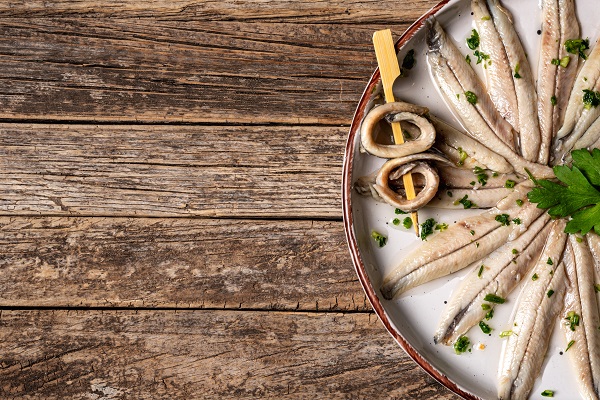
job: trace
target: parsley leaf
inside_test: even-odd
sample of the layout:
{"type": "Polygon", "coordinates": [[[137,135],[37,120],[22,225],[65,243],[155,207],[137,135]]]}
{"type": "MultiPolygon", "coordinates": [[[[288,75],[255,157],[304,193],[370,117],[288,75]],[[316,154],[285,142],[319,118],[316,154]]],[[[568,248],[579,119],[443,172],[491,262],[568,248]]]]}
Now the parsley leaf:
{"type": "Polygon", "coordinates": [[[600,150],[595,149],[591,153],[585,149],[572,151],[573,164],[572,168],[565,166],[555,166],[553,170],[560,183],[548,180],[537,180],[537,186],[528,193],[528,197],[531,202],[538,203],[537,208],[546,208],[552,217],[572,217],[565,229],[565,233],[574,233],[581,232],[583,236],[593,229],[596,233],[600,233],[600,192],[594,185],[600,186],[600,150]]]}

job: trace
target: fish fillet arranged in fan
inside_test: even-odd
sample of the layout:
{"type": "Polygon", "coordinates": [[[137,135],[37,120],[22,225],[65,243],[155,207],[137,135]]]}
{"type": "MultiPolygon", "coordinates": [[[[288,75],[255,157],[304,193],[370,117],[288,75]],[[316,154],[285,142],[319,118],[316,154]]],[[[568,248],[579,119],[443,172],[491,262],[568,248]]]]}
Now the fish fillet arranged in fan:
{"type": "Polygon", "coordinates": [[[565,296],[564,307],[561,317],[563,321],[561,325],[568,347],[567,354],[574,369],[578,384],[580,395],[585,399],[598,399],[600,394],[599,390],[600,380],[600,321],[599,308],[595,286],[595,261],[587,242],[570,235],[568,245],[568,250],[565,254],[564,260],[568,281],[567,291],[565,296]]]}
{"type": "Polygon", "coordinates": [[[427,58],[434,78],[446,100],[453,108],[473,139],[478,141],[501,156],[512,165],[518,174],[525,174],[525,169],[529,170],[536,178],[549,178],[554,176],[550,168],[544,165],[528,161],[515,152],[514,131],[510,125],[503,119],[495,109],[492,102],[478,77],[451,40],[447,36],[437,21],[428,21],[427,41],[429,49],[427,58]]]}
{"type": "Polygon", "coordinates": [[[578,39],[580,35],[579,24],[576,17],[574,0],[542,0],[542,27],[540,56],[538,64],[537,94],[541,136],[541,144],[538,162],[546,164],[550,161],[551,145],[562,125],[569,98],[577,72],[579,60],[578,55],[568,53],[564,44],[568,39],[578,39]],[[562,66],[560,61],[565,59],[562,66]]]}
{"type": "Polygon", "coordinates": [[[530,274],[524,277],[525,285],[516,305],[516,311],[514,319],[506,331],[508,338],[502,349],[498,375],[498,398],[504,400],[527,398],[540,371],[544,360],[555,321],[563,306],[563,298],[566,287],[565,280],[565,268],[561,258],[566,244],[567,236],[564,232],[565,224],[564,220],[558,220],[553,222],[552,228],[539,258],[530,274]]]}
{"type": "Polygon", "coordinates": [[[444,311],[434,338],[435,343],[451,344],[485,317],[488,311],[482,308],[482,304],[488,304],[491,309],[494,303],[486,303],[485,297],[490,294],[504,298],[508,295],[527,273],[538,258],[543,246],[550,227],[548,223],[550,217],[546,212],[537,218],[526,231],[514,241],[508,241],[486,257],[474,263],[473,267],[453,293],[444,311]]]}
{"type": "Polygon", "coordinates": [[[496,0],[473,0],[471,6],[474,16],[474,20],[480,36],[480,51],[489,56],[489,62],[484,63],[484,71],[488,85],[490,96],[500,113],[514,128],[518,134],[518,145],[520,154],[529,161],[537,161],[540,144],[540,132],[536,106],[537,98],[532,71],[524,50],[513,24],[512,15],[496,0]]]}

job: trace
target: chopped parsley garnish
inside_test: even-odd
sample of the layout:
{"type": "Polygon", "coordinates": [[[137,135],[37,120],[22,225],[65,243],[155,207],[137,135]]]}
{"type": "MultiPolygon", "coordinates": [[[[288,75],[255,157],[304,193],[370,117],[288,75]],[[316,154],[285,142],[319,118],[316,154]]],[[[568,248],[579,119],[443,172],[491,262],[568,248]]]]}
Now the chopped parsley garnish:
{"type": "Polygon", "coordinates": [[[534,273],[532,277],[532,280],[535,281],[540,277],[536,274],[538,273],[534,273]]]}
{"type": "Polygon", "coordinates": [[[409,217],[405,217],[403,220],[402,225],[403,223],[404,228],[409,229],[411,228],[413,223],[411,218],[409,217]]]}
{"type": "Polygon", "coordinates": [[[453,195],[451,191],[447,191],[446,193],[448,197],[453,197],[453,195]]]}
{"type": "Polygon", "coordinates": [[[591,152],[585,149],[571,151],[571,156],[573,160],[572,167],[564,166],[555,166],[553,170],[559,182],[547,180],[536,180],[536,186],[528,193],[528,197],[531,202],[538,203],[538,208],[548,209],[549,215],[556,218],[572,217],[565,227],[565,232],[573,234],[580,232],[583,236],[593,229],[596,233],[600,233],[600,192],[597,188],[600,184],[600,149],[595,149],[591,152]]]}
{"type": "Polygon", "coordinates": [[[407,214],[407,212],[405,212],[400,209],[396,208],[395,210],[395,214],[407,214]]]}
{"type": "Polygon", "coordinates": [[[421,224],[421,231],[420,236],[421,240],[426,240],[427,236],[431,235],[433,232],[434,226],[436,225],[436,221],[432,218],[428,218],[425,222],[421,224]]]}
{"type": "Polygon", "coordinates": [[[461,147],[458,148],[459,156],[459,160],[457,164],[460,166],[462,166],[463,165],[465,160],[467,159],[468,155],[461,147]]]}
{"type": "Polygon", "coordinates": [[[474,28],[470,37],[466,39],[466,42],[469,48],[469,49],[474,50],[480,45],[480,38],[478,33],[474,28]]]}
{"type": "Polygon", "coordinates": [[[485,303],[481,304],[481,306],[484,311],[491,310],[491,306],[489,304],[485,303]]]}
{"type": "Polygon", "coordinates": [[[519,218],[515,218],[511,221],[516,225],[520,225],[521,223],[521,219],[519,218]]]}
{"type": "Polygon", "coordinates": [[[510,225],[510,216],[507,214],[501,214],[495,216],[495,220],[500,223],[501,223],[502,226],[506,226],[510,225]]]}
{"type": "Polygon", "coordinates": [[[484,68],[487,68],[487,65],[491,65],[492,61],[488,59],[490,59],[490,55],[489,55],[478,50],[475,50],[473,54],[477,57],[477,61],[476,64],[480,64],[480,63],[484,62],[484,68]],[[487,60],[487,64],[486,62],[487,60]]]}
{"type": "Polygon", "coordinates": [[[571,340],[568,344],[565,350],[566,353],[571,347],[572,347],[575,342],[575,340],[571,340]]]}
{"type": "Polygon", "coordinates": [[[467,100],[470,104],[475,105],[477,102],[477,98],[476,94],[470,91],[467,91],[463,94],[465,94],[467,100]]]}
{"type": "Polygon", "coordinates": [[[470,64],[471,64],[471,59],[469,55],[467,54],[465,57],[465,61],[470,64]]]}
{"type": "Polygon", "coordinates": [[[568,65],[570,61],[570,56],[566,56],[560,59],[553,59],[551,60],[551,64],[563,67],[564,68],[566,68],[568,65]]]}
{"type": "Polygon", "coordinates": [[[491,19],[492,18],[488,15],[489,16],[483,16],[481,19],[482,21],[486,21],[491,19]]]}
{"type": "Polygon", "coordinates": [[[483,321],[480,321],[479,323],[479,327],[480,327],[483,333],[488,334],[492,331],[492,328],[483,321]]]}
{"type": "Polygon", "coordinates": [[[518,254],[518,250],[516,249],[512,249],[512,254],[516,254],[514,255],[518,254]]]}
{"type": "Polygon", "coordinates": [[[473,170],[473,171],[476,176],[479,183],[483,186],[487,185],[487,180],[489,177],[488,175],[482,167],[476,166],[473,170]]]}
{"type": "Polygon", "coordinates": [[[461,354],[467,351],[470,345],[470,341],[468,337],[463,335],[464,336],[460,336],[454,344],[453,346],[456,353],[457,354],[461,354]]]}
{"type": "Polygon", "coordinates": [[[470,230],[470,233],[473,237],[475,235],[475,231],[474,230],[470,230]]]}
{"type": "Polygon", "coordinates": [[[392,221],[393,225],[398,226],[400,223],[400,219],[396,218],[395,217],[392,221]]]}
{"type": "Polygon", "coordinates": [[[482,274],[484,270],[484,265],[481,265],[478,272],[478,277],[481,278],[482,276],[482,274]]]}
{"type": "Polygon", "coordinates": [[[494,294],[487,294],[484,299],[486,301],[492,303],[501,304],[505,303],[506,300],[503,298],[494,294]]]}
{"type": "Polygon", "coordinates": [[[469,209],[473,207],[476,207],[477,205],[468,199],[468,195],[465,195],[464,197],[459,200],[455,200],[454,205],[462,204],[464,208],[465,209],[469,209]]]}
{"type": "Polygon", "coordinates": [[[588,89],[584,89],[583,91],[584,93],[582,100],[583,98],[584,107],[587,109],[594,107],[594,108],[600,105],[600,93],[596,91],[596,92],[593,91],[588,89]]]}
{"type": "Polygon", "coordinates": [[[553,397],[554,395],[554,391],[550,390],[544,390],[541,394],[542,396],[547,397],[553,397]]]}
{"type": "Polygon", "coordinates": [[[547,297],[549,298],[555,293],[554,290],[550,289],[547,293],[547,297]]]}
{"type": "Polygon", "coordinates": [[[374,230],[371,233],[371,237],[375,240],[378,246],[379,247],[383,247],[386,245],[387,241],[387,237],[386,237],[374,230]]]}
{"type": "Polygon", "coordinates": [[[523,206],[524,202],[522,199],[518,199],[517,198],[516,203],[519,207],[523,206]]]}
{"type": "Polygon", "coordinates": [[[595,284],[594,287],[596,293],[600,293],[600,284],[595,284]]]}
{"type": "Polygon", "coordinates": [[[555,95],[551,96],[550,100],[552,105],[555,106],[557,103],[557,99],[555,95]]]}
{"type": "Polygon", "coordinates": [[[580,237],[576,237],[576,241],[579,243],[582,243],[583,239],[580,237]]]}
{"type": "Polygon", "coordinates": [[[509,331],[502,331],[499,336],[502,338],[510,336],[514,333],[513,332],[512,330],[507,330],[509,331]]]}
{"type": "Polygon", "coordinates": [[[553,265],[553,262],[551,258],[549,257],[546,263],[549,265],[553,265]]]}
{"type": "Polygon", "coordinates": [[[579,324],[580,320],[580,316],[576,313],[573,311],[569,311],[571,312],[567,313],[567,318],[564,319],[568,321],[568,324],[571,331],[575,331],[575,328],[580,325],[579,324]]]}
{"type": "Polygon", "coordinates": [[[510,180],[510,179],[505,182],[505,187],[508,188],[514,188],[516,184],[517,183],[513,180],[510,180]]]}
{"type": "Polygon", "coordinates": [[[518,62],[515,67],[514,79],[515,78],[519,79],[521,78],[523,77],[519,74],[520,67],[520,65],[518,62]]]}
{"type": "Polygon", "coordinates": [[[494,310],[492,309],[491,309],[486,313],[485,318],[487,320],[489,320],[493,318],[494,314],[494,310]]]}
{"type": "Polygon", "coordinates": [[[448,225],[445,223],[441,223],[443,224],[438,224],[435,226],[435,230],[437,230],[441,232],[446,231],[444,230],[448,229],[448,225]]]}
{"type": "Polygon", "coordinates": [[[569,39],[564,44],[566,51],[572,54],[577,54],[586,61],[587,57],[584,51],[589,49],[589,39],[569,39]]]}

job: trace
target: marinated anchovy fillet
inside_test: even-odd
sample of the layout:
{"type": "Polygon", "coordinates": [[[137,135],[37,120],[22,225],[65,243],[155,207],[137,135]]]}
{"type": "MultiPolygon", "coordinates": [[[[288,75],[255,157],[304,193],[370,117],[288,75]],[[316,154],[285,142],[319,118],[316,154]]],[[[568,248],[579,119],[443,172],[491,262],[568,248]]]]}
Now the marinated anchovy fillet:
{"type": "Polygon", "coordinates": [[[538,110],[540,122],[541,140],[540,153],[537,161],[546,165],[550,158],[550,148],[553,140],[562,124],[569,97],[577,72],[579,60],[578,55],[570,54],[566,51],[564,44],[566,40],[579,38],[580,31],[575,12],[574,0],[542,0],[542,32],[540,57],[538,65],[538,79],[537,83],[538,103],[538,110]],[[564,65],[551,61],[564,59],[568,57],[568,64],[564,65]]]}
{"type": "Polygon", "coordinates": [[[499,366],[498,383],[498,398],[503,400],[527,398],[540,371],[545,357],[554,323],[562,308],[562,302],[565,290],[565,269],[561,258],[566,244],[567,236],[563,231],[566,224],[564,220],[558,220],[553,222],[548,238],[532,272],[528,276],[524,277],[526,282],[517,304],[514,320],[510,327],[512,333],[503,347],[499,366]],[[552,259],[552,266],[547,262],[552,259]]]}
{"type": "Polygon", "coordinates": [[[516,204],[516,200],[524,197],[530,186],[519,184],[513,193],[498,203],[497,207],[477,216],[471,217],[452,225],[448,229],[433,236],[420,246],[405,257],[398,266],[385,277],[381,290],[384,297],[390,299],[418,285],[455,272],[486,256],[506,242],[513,232],[527,227],[542,214],[542,210],[529,203],[521,207],[516,204]],[[505,215],[509,219],[518,218],[522,224],[518,225],[501,223],[496,217],[505,215]]]}
{"type": "Polygon", "coordinates": [[[551,217],[545,213],[530,225],[529,229],[514,241],[507,242],[489,255],[473,264],[473,269],[468,273],[459,286],[453,293],[443,313],[434,338],[435,342],[449,345],[484,318],[488,311],[481,307],[486,303],[491,308],[494,304],[488,303],[484,300],[487,295],[492,294],[504,298],[508,295],[526,274],[538,258],[542,249],[551,226],[547,223],[551,217]]]}
{"type": "Polygon", "coordinates": [[[436,147],[439,148],[439,144],[444,144],[451,148],[457,150],[452,154],[458,154],[458,159],[454,162],[463,162],[465,167],[472,167],[464,161],[468,159],[472,159],[481,164],[487,169],[501,173],[508,173],[513,172],[513,168],[504,158],[467,135],[438,118],[434,116],[429,117],[436,130],[436,147]]]}
{"type": "Polygon", "coordinates": [[[524,174],[526,167],[537,178],[553,177],[552,170],[546,166],[527,161],[514,151],[513,131],[509,124],[501,118],[494,109],[490,99],[474,71],[466,62],[456,47],[448,38],[437,21],[431,22],[427,38],[429,47],[428,60],[433,75],[442,93],[448,102],[454,109],[471,137],[484,145],[501,156],[512,165],[518,174],[524,174]],[[464,97],[455,95],[472,91],[476,98],[475,105],[464,97]],[[499,128],[495,125],[509,126],[499,128]]]}
{"type": "Polygon", "coordinates": [[[541,138],[537,110],[537,98],[532,71],[521,42],[515,29],[512,16],[497,0],[486,0],[496,29],[502,41],[507,58],[509,71],[514,87],[517,102],[518,126],[514,126],[519,134],[521,153],[526,160],[537,161],[541,138]]]}
{"type": "Polygon", "coordinates": [[[435,197],[428,203],[428,207],[447,209],[462,209],[466,208],[479,209],[491,208],[496,206],[498,202],[511,194],[514,190],[505,187],[487,188],[475,189],[440,189],[435,197]]]}
{"type": "Polygon", "coordinates": [[[594,258],[586,241],[578,241],[576,237],[570,236],[568,244],[568,250],[564,258],[568,281],[567,293],[565,297],[561,328],[565,334],[566,342],[571,344],[568,353],[569,359],[575,370],[581,396],[586,399],[599,399],[600,371],[600,318],[595,288],[594,258]]]}
{"type": "Polygon", "coordinates": [[[502,117],[511,124],[513,128],[518,129],[519,125],[519,120],[517,100],[513,81],[512,70],[509,63],[504,45],[494,23],[486,4],[486,0],[472,0],[471,5],[474,21],[480,37],[480,51],[489,56],[489,62],[484,61],[484,71],[491,100],[502,117]]]}

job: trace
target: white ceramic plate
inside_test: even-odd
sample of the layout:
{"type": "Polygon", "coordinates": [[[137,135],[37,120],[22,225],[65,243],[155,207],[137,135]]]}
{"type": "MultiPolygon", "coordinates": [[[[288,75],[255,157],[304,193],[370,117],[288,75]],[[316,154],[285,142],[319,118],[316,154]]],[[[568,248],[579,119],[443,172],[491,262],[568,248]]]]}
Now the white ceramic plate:
{"type": "MultiPolygon", "coordinates": [[[[379,290],[383,276],[412,249],[420,244],[413,231],[394,228],[389,223],[395,216],[393,207],[359,195],[352,190],[352,184],[358,177],[369,174],[378,168],[384,160],[359,152],[359,127],[362,119],[371,106],[370,99],[380,79],[377,69],[366,87],[357,109],[351,128],[345,154],[343,182],[343,201],[345,228],[352,257],[359,278],[374,309],[389,332],[414,360],[435,378],[450,389],[466,398],[496,399],[496,374],[503,340],[497,334],[504,330],[510,330],[509,321],[520,287],[514,290],[505,305],[495,308],[495,315],[490,324],[494,329],[491,336],[483,334],[477,326],[470,330],[468,336],[473,344],[485,343],[485,350],[478,350],[474,347],[471,353],[456,355],[452,347],[433,344],[433,335],[445,302],[468,269],[415,288],[393,301],[384,300],[379,290]],[[379,249],[369,235],[374,229],[388,236],[388,245],[379,249]]],[[[470,0],[446,0],[437,5],[408,29],[397,43],[399,61],[411,49],[415,49],[417,62],[407,78],[400,78],[394,86],[395,98],[429,107],[432,113],[460,128],[459,124],[438,93],[427,68],[424,20],[433,14],[458,45],[463,54],[472,54],[464,42],[474,27],[470,10],[470,0]]],[[[567,346],[557,324],[542,371],[531,393],[533,399],[543,399],[541,392],[547,389],[554,390],[556,399],[570,399],[579,398],[573,372],[565,355],[560,354],[567,346]]],[[[535,74],[540,43],[541,12],[538,0],[503,0],[503,4],[512,12],[516,26],[535,74]]],[[[594,44],[600,30],[600,8],[594,0],[576,0],[577,13],[582,30],[582,37],[588,37],[594,44]]],[[[450,224],[464,217],[482,211],[424,209],[419,211],[419,218],[422,222],[429,217],[450,224]]],[[[483,76],[479,65],[475,69],[483,76]]]]}

